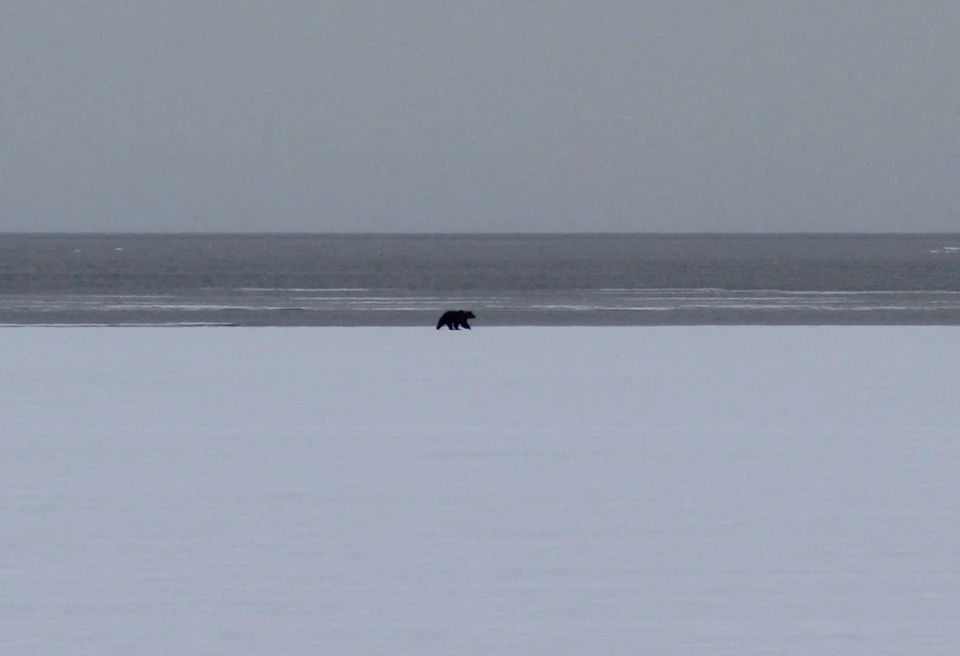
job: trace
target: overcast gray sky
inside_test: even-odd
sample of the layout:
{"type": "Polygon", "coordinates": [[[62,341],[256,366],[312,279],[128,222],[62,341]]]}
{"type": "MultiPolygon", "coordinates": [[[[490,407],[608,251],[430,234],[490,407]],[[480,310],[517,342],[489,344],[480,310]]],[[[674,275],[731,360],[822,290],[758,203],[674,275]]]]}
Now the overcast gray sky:
{"type": "Polygon", "coordinates": [[[960,231],[960,3],[950,0],[718,1],[546,1],[362,0],[286,2],[167,0],[162,2],[9,0],[0,5],[0,231],[960,231]]]}

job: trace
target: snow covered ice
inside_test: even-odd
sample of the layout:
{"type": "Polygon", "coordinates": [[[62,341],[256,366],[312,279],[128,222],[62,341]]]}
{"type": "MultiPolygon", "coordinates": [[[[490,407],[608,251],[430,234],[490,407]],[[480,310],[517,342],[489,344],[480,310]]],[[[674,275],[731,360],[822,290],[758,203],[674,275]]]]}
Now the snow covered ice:
{"type": "Polygon", "coordinates": [[[0,653],[33,655],[174,654],[763,654],[855,655],[960,653],[960,365],[960,333],[954,328],[858,327],[479,328],[458,333],[428,329],[16,328],[0,329],[0,653]]]}

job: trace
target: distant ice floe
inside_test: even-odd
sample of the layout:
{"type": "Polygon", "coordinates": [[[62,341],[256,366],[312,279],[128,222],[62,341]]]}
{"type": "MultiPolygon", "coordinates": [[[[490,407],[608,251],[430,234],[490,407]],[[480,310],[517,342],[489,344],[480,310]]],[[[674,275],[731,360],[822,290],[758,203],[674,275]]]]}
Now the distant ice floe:
{"type": "Polygon", "coordinates": [[[481,293],[435,294],[385,293],[377,290],[343,293],[312,292],[291,294],[289,290],[264,290],[258,293],[104,294],[12,295],[0,298],[0,322],[41,325],[56,316],[56,323],[116,325],[128,322],[161,324],[222,325],[225,317],[245,323],[315,325],[341,321],[347,324],[391,325],[409,321],[389,318],[414,313],[430,313],[451,307],[467,307],[503,322],[529,322],[571,326],[581,321],[638,323],[661,321],[654,316],[669,317],[664,321],[701,322],[729,321],[733,313],[745,313],[739,318],[750,321],[823,321],[826,312],[855,323],[854,316],[885,311],[884,322],[895,321],[890,313],[902,315],[906,321],[942,320],[946,313],[960,313],[960,291],[940,290],[906,291],[663,289],[572,290],[547,293],[481,293]]]}
{"type": "Polygon", "coordinates": [[[940,248],[930,250],[930,253],[960,253],[960,246],[944,246],[940,248]]]}

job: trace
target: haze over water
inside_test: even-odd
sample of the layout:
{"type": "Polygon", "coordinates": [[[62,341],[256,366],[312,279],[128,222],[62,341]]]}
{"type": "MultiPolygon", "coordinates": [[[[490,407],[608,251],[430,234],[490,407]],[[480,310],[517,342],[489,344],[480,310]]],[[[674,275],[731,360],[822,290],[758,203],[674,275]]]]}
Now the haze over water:
{"type": "Polygon", "coordinates": [[[431,325],[442,309],[468,307],[478,315],[475,325],[830,324],[952,324],[960,321],[960,235],[211,235],[48,235],[0,236],[0,324],[116,325],[120,324],[313,325],[431,325]]]}

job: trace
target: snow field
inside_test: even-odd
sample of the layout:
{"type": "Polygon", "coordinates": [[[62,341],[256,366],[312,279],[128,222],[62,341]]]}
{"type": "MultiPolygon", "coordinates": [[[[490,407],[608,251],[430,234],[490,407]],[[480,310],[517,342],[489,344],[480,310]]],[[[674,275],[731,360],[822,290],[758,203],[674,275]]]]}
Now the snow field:
{"type": "Polygon", "coordinates": [[[669,328],[483,328],[457,333],[429,329],[21,328],[0,330],[0,527],[0,652],[12,654],[888,654],[955,654],[960,646],[960,551],[959,336],[953,328],[669,328]]]}

